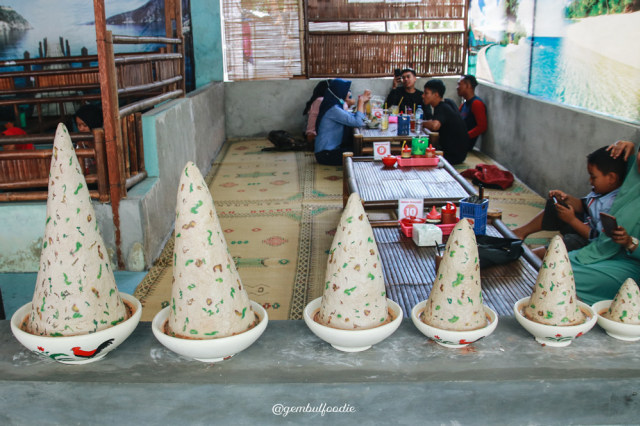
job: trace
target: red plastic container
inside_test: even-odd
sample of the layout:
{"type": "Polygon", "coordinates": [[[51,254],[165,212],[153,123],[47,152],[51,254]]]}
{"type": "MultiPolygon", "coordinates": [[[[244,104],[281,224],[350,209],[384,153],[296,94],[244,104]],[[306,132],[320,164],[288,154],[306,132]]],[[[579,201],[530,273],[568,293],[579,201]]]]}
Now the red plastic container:
{"type": "Polygon", "coordinates": [[[423,166],[434,167],[438,165],[439,161],[438,156],[433,158],[398,158],[397,161],[398,166],[402,167],[411,166],[423,166]]]}
{"type": "Polygon", "coordinates": [[[443,236],[446,235],[450,235],[454,227],[459,220],[457,217],[455,223],[445,224],[436,224],[442,231],[443,232],[443,236]]]}
{"type": "Polygon", "coordinates": [[[427,219],[423,218],[410,217],[406,217],[399,221],[400,223],[402,233],[406,236],[410,238],[412,237],[413,224],[418,223],[425,223],[427,219]]]}

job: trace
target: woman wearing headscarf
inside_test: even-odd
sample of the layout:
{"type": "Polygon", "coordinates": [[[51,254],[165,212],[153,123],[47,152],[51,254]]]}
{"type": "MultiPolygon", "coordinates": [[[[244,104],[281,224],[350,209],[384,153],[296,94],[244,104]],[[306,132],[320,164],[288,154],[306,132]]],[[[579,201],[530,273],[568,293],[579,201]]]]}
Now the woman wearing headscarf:
{"type": "MultiPolygon", "coordinates": [[[[629,164],[626,177],[608,213],[615,217],[618,225],[608,237],[603,231],[593,242],[583,248],[569,253],[569,257],[573,270],[577,293],[581,300],[589,305],[602,300],[613,299],[623,282],[630,277],[637,281],[640,279],[640,249],[638,249],[638,238],[640,238],[640,183],[640,152],[636,152],[629,164]]],[[[623,154],[627,159],[635,149],[633,142],[619,141],[609,148],[614,159],[623,154]]]]}
{"type": "Polygon", "coordinates": [[[343,106],[349,95],[351,82],[340,79],[334,79],[327,89],[319,111],[316,123],[317,136],[315,142],[315,156],[318,163],[328,165],[342,165],[342,153],[353,148],[347,143],[343,143],[345,137],[351,136],[350,128],[363,126],[365,118],[365,103],[371,99],[371,90],[367,90],[358,97],[356,112],[352,113],[344,110],[343,106]],[[349,129],[346,133],[345,129],[349,129]]]}
{"type": "Polygon", "coordinates": [[[316,85],[310,98],[307,102],[304,110],[302,114],[304,115],[308,115],[306,128],[304,132],[304,135],[309,147],[312,148],[317,134],[316,129],[316,124],[320,106],[324,98],[325,93],[331,80],[322,80],[316,85]]]}

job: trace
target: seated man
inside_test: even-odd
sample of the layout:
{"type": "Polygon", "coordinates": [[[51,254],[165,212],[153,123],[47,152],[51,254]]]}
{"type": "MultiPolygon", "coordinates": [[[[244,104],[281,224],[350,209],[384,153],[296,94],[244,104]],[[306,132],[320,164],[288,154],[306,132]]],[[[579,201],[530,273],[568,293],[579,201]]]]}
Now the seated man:
{"type": "Polygon", "coordinates": [[[457,94],[465,100],[460,106],[459,110],[468,130],[468,134],[470,142],[469,151],[473,148],[479,136],[487,131],[487,125],[486,106],[481,98],[475,95],[475,89],[478,83],[474,75],[463,75],[459,80],[457,86],[457,94]]]}
{"type": "Polygon", "coordinates": [[[465,159],[468,151],[469,141],[467,130],[464,122],[458,111],[454,101],[450,99],[443,99],[445,91],[445,86],[442,80],[437,79],[433,79],[425,83],[424,89],[423,100],[425,105],[434,107],[433,119],[423,122],[423,126],[428,129],[439,133],[439,144],[435,147],[443,150],[444,158],[452,164],[462,163],[465,159]]]}
{"type": "Polygon", "coordinates": [[[414,87],[417,79],[415,71],[412,69],[408,68],[403,70],[402,71],[402,86],[396,88],[392,90],[387,97],[386,102],[387,108],[391,108],[392,105],[398,105],[399,111],[404,112],[409,107],[414,113],[418,106],[422,107],[424,116],[423,119],[427,119],[430,118],[430,114],[423,104],[422,92],[414,87]]]}

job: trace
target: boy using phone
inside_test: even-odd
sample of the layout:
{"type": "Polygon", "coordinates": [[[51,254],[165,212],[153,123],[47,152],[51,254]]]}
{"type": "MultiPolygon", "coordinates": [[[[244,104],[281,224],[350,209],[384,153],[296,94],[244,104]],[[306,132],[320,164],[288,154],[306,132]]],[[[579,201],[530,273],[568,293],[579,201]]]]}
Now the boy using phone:
{"type": "MultiPolygon", "coordinates": [[[[558,190],[549,190],[549,197],[545,209],[524,226],[517,228],[513,231],[516,236],[524,240],[529,234],[543,230],[560,231],[568,251],[576,250],[584,246],[597,237],[602,230],[602,224],[600,218],[600,212],[608,213],[626,174],[626,161],[621,157],[613,159],[605,146],[587,155],[587,167],[592,191],[583,198],[577,198],[558,190]]],[[[541,259],[547,251],[544,247],[533,250],[541,259]]]]}

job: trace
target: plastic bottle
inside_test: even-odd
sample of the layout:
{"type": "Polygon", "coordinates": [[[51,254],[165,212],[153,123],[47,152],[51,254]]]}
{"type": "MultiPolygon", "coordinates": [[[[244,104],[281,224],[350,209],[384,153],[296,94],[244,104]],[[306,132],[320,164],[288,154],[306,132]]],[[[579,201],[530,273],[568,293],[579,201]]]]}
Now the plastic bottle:
{"type": "Polygon", "coordinates": [[[418,120],[422,120],[423,116],[423,111],[421,106],[418,106],[415,113],[415,117],[416,121],[418,120]]]}

